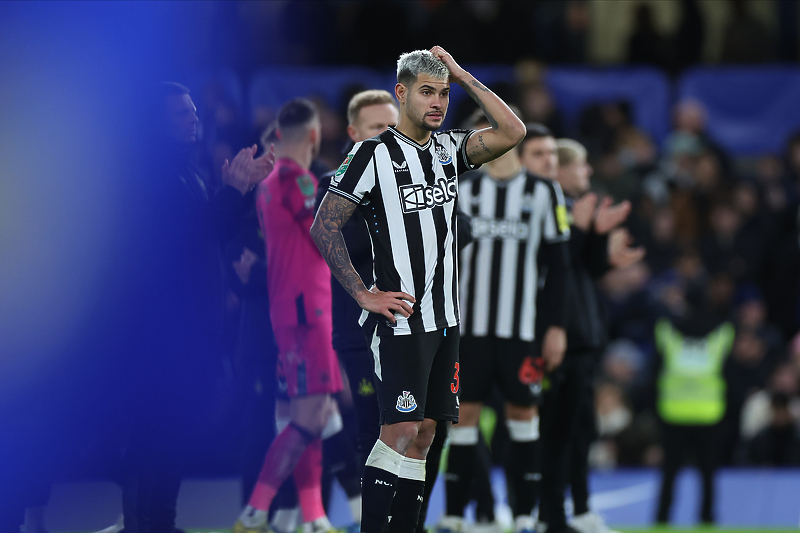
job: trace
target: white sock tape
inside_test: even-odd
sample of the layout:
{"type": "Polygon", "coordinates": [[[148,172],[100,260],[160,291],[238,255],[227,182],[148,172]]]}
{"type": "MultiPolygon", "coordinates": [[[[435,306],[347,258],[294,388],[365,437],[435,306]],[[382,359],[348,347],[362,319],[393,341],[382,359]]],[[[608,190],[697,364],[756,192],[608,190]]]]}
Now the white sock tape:
{"type": "Polygon", "coordinates": [[[507,420],[506,423],[509,433],[510,439],[515,442],[527,442],[539,440],[539,417],[535,416],[530,420],[525,421],[521,420],[507,420]]]}
{"type": "Polygon", "coordinates": [[[477,426],[451,426],[449,433],[450,445],[461,445],[463,446],[474,445],[478,443],[479,435],[479,431],[477,426]]]}
{"type": "Polygon", "coordinates": [[[425,482],[426,472],[425,468],[426,460],[422,459],[415,459],[404,457],[400,469],[398,477],[400,478],[425,482]]]}
{"type": "Polygon", "coordinates": [[[404,456],[395,451],[380,440],[377,440],[366,461],[366,465],[384,470],[395,475],[399,475],[404,456]]]}
{"type": "Polygon", "coordinates": [[[288,417],[276,416],[276,421],[275,419],[277,434],[281,433],[289,424],[291,422],[291,418],[287,416],[288,417]]]}
{"type": "Polygon", "coordinates": [[[342,416],[338,410],[329,416],[327,423],[321,434],[321,439],[326,439],[334,435],[343,429],[343,423],[342,416]]]}

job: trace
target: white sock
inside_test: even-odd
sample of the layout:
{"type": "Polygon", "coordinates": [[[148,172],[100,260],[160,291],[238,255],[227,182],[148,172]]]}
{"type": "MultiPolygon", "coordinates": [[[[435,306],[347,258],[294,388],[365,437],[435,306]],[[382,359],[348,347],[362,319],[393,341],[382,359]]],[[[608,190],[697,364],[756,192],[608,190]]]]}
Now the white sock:
{"type": "Polygon", "coordinates": [[[353,519],[355,523],[361,523],[362,501],[361,495],[348,499],[348,505],[350,509],[353,519]]]}
{"type": "Polygon", "coordinates": [[[251,528],[258,527],[266,523],[267,517],[267,513],[268,512],[256,509],[249,505],[247,505],[242,512],[238,520],[246,527],[251,528]]]}
{"type": "Polygon", "coordinates": [[[328,518],[325,516],[317,519],[303,524],[303,532],[306,533],[327,532],[334,529],[328,518]]]}
{"type": "Polygon", "coordinates": [[[299,507],[294,507],[290,508],[280,508],[275,511],[270,525],[277,531],[283,533],[289,533],[294,532],[298,525],[299,521],[299,507]]]}

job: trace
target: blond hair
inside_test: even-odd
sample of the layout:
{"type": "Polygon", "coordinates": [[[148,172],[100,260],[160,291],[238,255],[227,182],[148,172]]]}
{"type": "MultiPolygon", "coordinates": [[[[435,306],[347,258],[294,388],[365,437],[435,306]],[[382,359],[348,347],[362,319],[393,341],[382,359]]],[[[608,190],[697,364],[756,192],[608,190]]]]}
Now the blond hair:
{"type": "Polygon", "coordinates": [[[570,164],[577,160],[581,160],[585,161],[587,157],[587,150],[582,144],[572,139],[563,138],[556,141],[559,166],[565,166],[570,164]]]}
{"type": "Polygon", "coordinates": [[[382,90],[374,89],[360,92],[356,94],[350,99],[347,110],[348,124],[354,124],[361,109],[368,106],[384,104],[390,104],[396,107],[396,103],[394,97],[388,91],[382,90]]]}

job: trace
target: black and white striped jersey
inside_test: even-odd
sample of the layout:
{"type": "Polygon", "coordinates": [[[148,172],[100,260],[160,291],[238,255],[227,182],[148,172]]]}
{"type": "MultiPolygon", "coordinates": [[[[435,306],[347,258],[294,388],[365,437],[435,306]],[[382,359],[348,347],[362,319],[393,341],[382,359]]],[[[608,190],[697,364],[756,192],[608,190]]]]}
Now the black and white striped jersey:
{"type": "MultiPolygon", "coordinates": [[[[434,133],[423,146],[391,127],[378,136],[356,144],[332,178],[329,191],[357,203],[366,220],[372,242],[374,277],[377,287],[383,291],[403,291],[415,297],[414,312],[407,319],[396,313],[397,323],[392,327],[386,319],[379,320],[379,335],[400,335],[430,331],[459,325],[457,228],[456,217],[458,186],[457,175],[475,168],[466,157],[466,142],[472,131],[456,130],[434,133]]],[[[362,322],[367,318],[364,312],[362,322]]]]}
{"type": "Polygon", "coordinates": [[[508,181],[496,180],[482,172],[463,180],[459,185],[460,208],[472,218],[473,242],[461,251],[460,296],[463,310],[461,328],[462,335],[493,336],[531,341],[535,338],[536,301],[539,278],[537,255],[542,242],[556,242],[569,240],[569,224],[562,191],[557,182],[541,178],[523,171],[508,181]]]}

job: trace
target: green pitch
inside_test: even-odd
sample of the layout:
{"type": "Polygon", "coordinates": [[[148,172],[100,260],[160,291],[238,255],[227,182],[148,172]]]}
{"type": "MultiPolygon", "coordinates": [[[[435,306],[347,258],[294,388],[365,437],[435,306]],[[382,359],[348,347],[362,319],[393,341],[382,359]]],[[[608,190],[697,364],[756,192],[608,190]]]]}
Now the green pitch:
{"type": "MultiPolygon", "coordinates": [[[[679,527],[657,526],[646,528],[617,528],[611,525],[613,529],[622,533],[798,533],[799,529],[740,528],[726,527],[698,526],[696,527],[679,527]]],[[[230,533],[230,529],[187,529],[185,533],[230,533]]],[[[51,532],[54,533],[93,533],[88,531],[76,531],[74,532],[51,532]]]]}
{"type": "Polygon", "coordinates": [[[648,528],[613,528],[624,533],[797,533],[799,529],[779,529],[757,528],[744,528],[722,527],[707,526],[685,527],[653,526],[648,528]]]}

